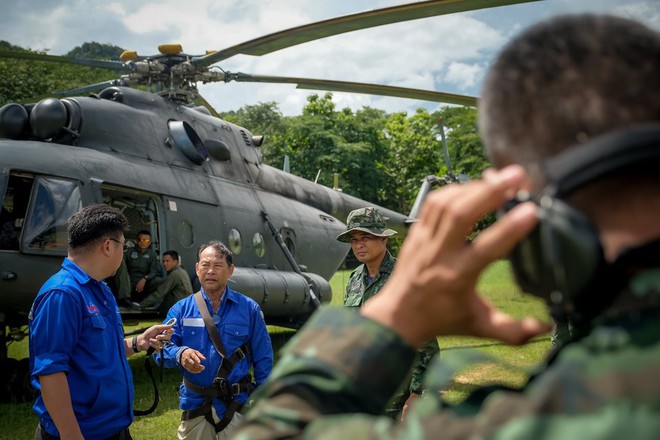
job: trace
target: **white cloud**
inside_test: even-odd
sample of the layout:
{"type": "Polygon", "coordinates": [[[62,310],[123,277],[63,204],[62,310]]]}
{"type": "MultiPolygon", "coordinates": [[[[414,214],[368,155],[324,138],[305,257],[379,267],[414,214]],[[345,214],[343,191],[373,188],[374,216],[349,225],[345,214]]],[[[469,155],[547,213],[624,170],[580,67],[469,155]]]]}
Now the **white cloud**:
{"type": "Polygon", "coordinates": [[[477,64],[470,64],[459,62],[452,62],[448,67],[446,73],[442,77],[443,80],[449,83],[456,84],[461,90],[467,90],[475,86],[478,78],[483,72],[483,67],[477,64]]]}
{"type": "MultiPolygon", "coordinates": [[[[219,64],[225,70],[267,75],[306,77],[372,83],[477,95],[484,70],[496,52],[512,35],[533,22],[561,12],[608,11],[641,19],[660,29],[660,6],[658,0],[632,0],[623,5],[618,0],[547,0],[523,4],[448,15],[379,27],[335,36],[289,48],[260,57],[235,56],[219,64]]],[[[355,0],[350,2],[310,0],[144,0],[112,0],[108,3],[85,0],[30,0],[4,0],[0,23],[0,39],[31,49],[51,49],[51,54],[62,54],[85,42],[94,41],[116,45],[146,55],[156,53],[159,43],[181,43],[186,53],[201,54],[210,49],[223,49],[276,31],[365,10],[403,4],[406,0],[355,0]]],[[[276,100],[285,114],[298,114],[311,91],[295,89],[294,85],[232,84],[200,85],[200,90],[209,102],[222,111],[235,110],[247,104],[276,100]]],[[[365,105],[382,108],[388,111],[414,111],[417,107],[438,108],[438,103],[355,94],[334,93],[336,106],[357,109],[365,105]]]]}

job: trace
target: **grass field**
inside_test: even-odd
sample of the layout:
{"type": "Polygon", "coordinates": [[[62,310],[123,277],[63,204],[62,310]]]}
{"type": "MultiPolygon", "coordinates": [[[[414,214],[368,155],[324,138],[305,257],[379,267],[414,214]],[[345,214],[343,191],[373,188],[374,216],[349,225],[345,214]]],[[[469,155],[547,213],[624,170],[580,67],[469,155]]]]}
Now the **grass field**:
{"type": "MultiPolygon", "coordinates": [[[[492,360],[457,372],[443,397],[450,402],[456,402],[465,398],[474,387],[489,383],[501,383],[515,386],[524,383],[531,369],[545,356],[550,347],[549,335],[534,340],[521,347],[510,347],[494,341],[461,337],[439,337],[442,361],[452,364],[471,349],[489,356],[492,360]]],[[[152,415],[137,418],[131,428],[131,433],[135,439],[155,440],[176,438],[176,431],[180,418],[178,406],[178,388],[181,378],[177,370],[163,370],[163,383],[159,384],[160,400],[158,407],[152,415]]],[[[532,315],[547,320],[547,313],[543,303],[528,296],[521,296],[512,280],[508,264],[504,262],[498,262],[489,268],[480,281],[480,291],[500,308],[515,316],[532,315]]],[[[32,402],[12,404],[0,404],[0,440],[32,439],[38,421],[31,408],[32,402]]],[[[145,409],[151,405],[153,398],[153,388],[144,369],[145,354],[139,354],[128,359],[134,374],[136,402],[134,408],[145,409]]],[[[349,275],[348,271],[340,271],[332,278],[333,304],[342,305],[344,287],[349,275]]],[[[292,330],[269,326],[277,361],[277,351],[294,334],[292,330]]],[[[16,358],[27,357],[27,340],[9,346],[9,356],[16,358]]],[[[126,327],[126,331],[149,326],[153,322],[142,322],[126,327]]]]}

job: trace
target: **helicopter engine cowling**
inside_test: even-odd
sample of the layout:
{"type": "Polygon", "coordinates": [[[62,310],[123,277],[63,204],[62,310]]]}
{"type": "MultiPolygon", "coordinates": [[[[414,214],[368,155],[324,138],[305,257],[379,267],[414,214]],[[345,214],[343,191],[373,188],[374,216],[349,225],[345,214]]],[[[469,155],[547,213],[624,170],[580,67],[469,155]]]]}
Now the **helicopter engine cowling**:
{"type": "Polygon", "coordinates": [[[30,125],[35,136],[40,139],[51,139],[56,135],[67,125],[68,117],[68,112],[66,107],[58,98],[45,98],[35,105],[30,114],[30,125]]]}
{"type": "Polygon", "coordinates": [[[11,103],[0,107],[0,138],[18,139],[27,128],[29,123],[29,115],[27,109],[22,105],[15,103],[11,103]]]}
{"type": "MultiPolygon", "coordinates": [[[[310,286],[305,277],[295,272],[254,268],[236,267],[232,276],[228,282],[231,288],[236,290],[255,300],[261,307],[269,323],[283,325],[290,321],[292,317],[300,319],[308,316],[314,309],[311,303],[310,286]]],[[[327,280],[316,274],[310,273],[303,273],[314,285],[315,291],[321,303],[329,303],[332,298],[332,290],[327,280]]]]}

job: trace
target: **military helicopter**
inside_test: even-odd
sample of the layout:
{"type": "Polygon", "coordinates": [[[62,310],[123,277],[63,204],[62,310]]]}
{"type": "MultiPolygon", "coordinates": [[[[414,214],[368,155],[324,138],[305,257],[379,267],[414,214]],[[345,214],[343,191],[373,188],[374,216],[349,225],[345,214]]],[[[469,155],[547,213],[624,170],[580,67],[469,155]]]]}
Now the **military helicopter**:
{"type": "MultiPolygon", "coordinates": [[[[66,220],[83,206],[102,202],[121,208],[131,222],[130,242],[141,229],[149,230],[157,250],[177,249],[192,278],[198,244],[220,238],[235,254],[236,269],[231,280],[232,287],[259,302],[269,323],[298,328],[319,304],[330,302],[332,292],[328,282],[346,256],[350,248],[334,239],[345,227],[343,220],[351,210],[373,204],[264,164],[260,147],[264,137],[214,116],[207,108],[194,105],[198,83],[239,81],[296,84],[300,88],[384,95],[474,106],[477,98],[432,91],[351,82],[231,73],[215,65],[237,54],[264,55],[281,49],[341,33],[398,22],[482,8],[514,4],[531,0],[432,0],[358,13],[281,31],[203,55],[186,55],[180,45],[160,45],[158,55],[143,56],[127,51],[117,60],[78,59],[40,54],[0,51],[0,57],[75,64],[110,69],[121,73],[117,79],[59,93],[60,98],[47,98],[31,104],[9,103],[0,109],[0,196],[3,200],[0,226],[0,361],[7,356],[5,342],[24,338],[29,308],[42,283],[57,270],[66,252],[66,220]],[[130,87],[146,86],[150,91],[130,87]]],[[[392,227],[404,235],[414,217],[381,208],[392,227]]],[[[143,312],[123,310],[125,318],[143,312]]]]}

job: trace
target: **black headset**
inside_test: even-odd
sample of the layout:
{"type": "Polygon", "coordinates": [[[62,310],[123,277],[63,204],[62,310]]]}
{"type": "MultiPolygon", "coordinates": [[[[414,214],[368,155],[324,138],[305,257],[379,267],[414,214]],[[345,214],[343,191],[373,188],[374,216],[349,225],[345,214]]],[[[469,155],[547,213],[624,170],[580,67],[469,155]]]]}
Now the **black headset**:
{"type": "Polygon", "coordinates": [[[514,248],[510,256],[514,274],[522,290],[545,299],[550,306],[553,317],[562,320],[568,317],[574,321],[589,320],[612,301],[618,292],[621,281],[615,274],[612,265],[605,262],[598,232],[587,218],[579,211],[562,200],[582,186],[603,177],[620,174],[643,173],[660,176],[660,124],[649,124],[601,135],[579,146],[573,147],[546,161],[543,165],[543,171],[547,181],[546,187],[536,196],[530,197],[522,194],[506,206],[505,211],[523,201],[531,200],[537,204],[539,222],[536,228],[514,248]]]}

